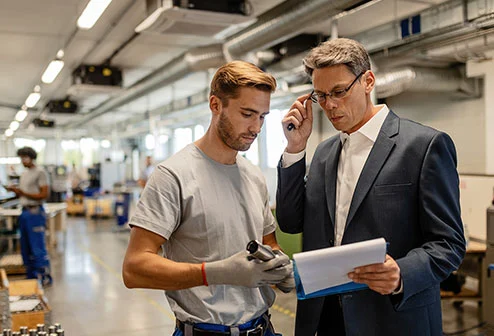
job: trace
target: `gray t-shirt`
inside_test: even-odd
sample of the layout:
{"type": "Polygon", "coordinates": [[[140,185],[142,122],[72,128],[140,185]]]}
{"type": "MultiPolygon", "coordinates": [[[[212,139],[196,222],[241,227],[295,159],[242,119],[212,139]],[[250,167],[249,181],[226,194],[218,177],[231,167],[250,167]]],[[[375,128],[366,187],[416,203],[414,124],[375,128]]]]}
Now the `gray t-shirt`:
{"type": "MultiPolygon", "coordinates": [[[[37,166],[33,166],[32,168],[26,168],[23,172],[20,178],[19,184],[19,188],[23,191],[30,194],[38,194],[42,186],[48,186],[48,177],[46,172],[41,168],[37,166]]],[[[22,196],[20,198],[20,202],[22,206],[33,205],[38,205],[43,204],[44,200],[35,200],[22,196]]]]}
{"type": "MultiPolygon", "coordinates": [[[[130,225],[141,227],[164,237],[168,241],[163,245],[164,257],[179,262],[197,263],[214,261],[224,259],[246,248],[247,243],[254,238],[262,242],[262,237],[275,231],[276,225],[269,206],[267,189],[261,170],[238,154],[236,164],[230,165],[221,164],[209,158],[192,143],[182,150],[157,166],[139,200],[135,214],[130,221],[130,225]]],[[[246,322],[264,313],[273,303],[275,296],[274,291],[268,286],[257,288],[223,285],[196,286],[189,289],[164,292],[177,318],[182,321],[236,325],[246,322]]]]}

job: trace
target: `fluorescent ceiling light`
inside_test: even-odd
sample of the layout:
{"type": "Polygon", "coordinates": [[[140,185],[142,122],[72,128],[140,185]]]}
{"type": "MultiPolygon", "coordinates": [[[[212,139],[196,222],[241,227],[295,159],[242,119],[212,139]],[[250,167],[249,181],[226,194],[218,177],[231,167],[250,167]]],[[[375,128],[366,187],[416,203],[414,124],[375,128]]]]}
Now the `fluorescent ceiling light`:
{"type": "Polygon", "coordinates": [[[9,128],[9,130],[8,128],[5,132],[5,136],[9,137],[13,135],[14,131],[9,128]]]}
{"type": "Polygon", "coordinates": [[[41,79],[43,83],[49,84],[53,82],[56,78],[62,69],[65,63],[61,60],[52,60],[44,72],[41,79]]]}
{"type": "Polygon", "coordinates": [[[28,113],[26,113],[28,112],[24,110],[20,110],[16,113],[15,120],[18,120],[16,121],[21,122],[26,118],[28,113]]]}
{"type": "Polygon", "coordinates": [[[41,96],[42,95],[38,92],[32,92],[27,98],[25,102],[25,105],[29,108],[31,108],[35,106],[39,100],[41,96]]]}
{"type": "Polygon", "coordinates": [[[10,124],[9,128],[14,131],[16,131],[19,127],[20,125],[18,121],[12,121],[10,124]]]}
{"type": "Polygon", "coordinates": [[[86,7],[81,15],[77,21],[77,26],[81,29],[88,29],[92,28],[97,21],[108,6],[112,0],[91,0],[86,7]]]}

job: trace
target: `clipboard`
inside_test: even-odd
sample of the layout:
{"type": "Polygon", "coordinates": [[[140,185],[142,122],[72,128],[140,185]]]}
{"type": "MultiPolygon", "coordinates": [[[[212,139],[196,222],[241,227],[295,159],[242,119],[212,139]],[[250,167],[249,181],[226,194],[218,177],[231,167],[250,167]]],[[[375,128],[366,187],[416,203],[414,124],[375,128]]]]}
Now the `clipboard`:
{"type": "Polygon", "coordinates": [[[302,300],[338,294],[360,290],[366,289],[369,287],[365,284],[361,284],[353,282],[336,286],[331,287],[318,291],[308,294],[306,294],[297,269],[295,260],[293,260],[293,267],[297,298],[298,300],[302,300]]]}
{"type": "MultiPolygon", "coordinates": [[[[293,261],[294,275],[297,296],[298,300],[302,300],[343,293],[368,289],[367,284],[356,283],[348,279],[348,282],[339,281],[334,285],[328,284],[328,287],[324,288],[325,278],[316,278],[322,286],[314,288],[313,279],[307,276],[312,275],[312,271],[307,274],[307,260],[308,256],[314,257],[320,268],[331,267],[326,262],[340,263],[339,272],[348,265],[340,266],[346,263],[348,251],[351,250],[353,254],[352,259],[351,269],[348,269],[344,272],[349,272],[352,268],[374,263],[384,262],[389,243],[382,238],[372,240],[335,247],[300,253],[304,258],[299,257],[300,261],[305,261],[305,278],[301,276],[295,256],[293,261]],[[307,287],[304,289],[303,279],[309,280],[311,291],[307,291],[307,287]],[[373,251],[374,256],[369,259],[365,253],[370,247],[373,251]],[[359,264],[360,258],[358,258],[359,253],[363,255],[362,259],[362,263],[359,264]],[[362,252],[355,250],[354,246],[364,250],[362,252]],[[344,250],[346,254],[341,254],[344,250]],[[354,259],[357,254],[357,260],[354,259]],[[382,260],[380,259],[382,254],[382,260]]],[[[317,275],[319,268],[314,268],[314,273],[317,275]]],[[[321,276],[321,271],[318,275],[321,276]]]]}

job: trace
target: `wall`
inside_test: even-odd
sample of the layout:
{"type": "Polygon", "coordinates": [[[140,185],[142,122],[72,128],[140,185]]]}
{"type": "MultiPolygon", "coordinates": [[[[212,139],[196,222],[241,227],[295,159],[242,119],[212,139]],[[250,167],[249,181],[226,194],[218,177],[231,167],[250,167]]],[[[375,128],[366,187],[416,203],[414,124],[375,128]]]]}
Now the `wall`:
{"type": "Polygon", "coordinates": [[[463,222],[467,229],[470,237],[485,241],[486,239],[486,209],[490,206],[494,196],[494,176],[489,176],[485,175],[481,176],[467,175],[460,175],[460,200],[463,222]]]}
{"type": "Polygon", "coordinates": [[[453,100],[450,94],[405,93],[387,99],[387,103],[390,108],[401,117],[413,120],[448,133],[454,141],[457,150],[458,158],[458,172],[465,174],[485,174],[486,160],[485,126],[484,98],[469,100],[453,100]]]}

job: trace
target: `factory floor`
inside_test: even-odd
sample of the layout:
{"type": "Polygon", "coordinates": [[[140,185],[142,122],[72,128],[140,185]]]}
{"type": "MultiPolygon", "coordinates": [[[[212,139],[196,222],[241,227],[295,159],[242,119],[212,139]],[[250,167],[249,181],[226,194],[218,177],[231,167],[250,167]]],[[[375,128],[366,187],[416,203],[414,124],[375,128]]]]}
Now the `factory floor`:
{"type": "MultiPolygon", "coordinates": [[[[52,268],[54,284],[44,290],[52,309],[52,323],[60,322],[67,336],[92,336],[171,335],[175,325],[175,319],[165,299],[162,291],[150,290],[129,290],[123,284],[121,274],[122,261],[128,242],[129,231],[118,231],[114,219],[98,220],[87,220],[82,217],[68,217],[66,241],[60,235],[58,247],[51,252],[52,268]]],[[[445,333],[452,335],[491,335],[481,327],[462,333],[455,332],[478,326],[481,322],[478,303],[466,301],[456,307],[451,300],[443,303],[443,323],[445,333]]],[[[271,310],[273,322],[277,331],[285,336],[293,335],[295,316],[296,299],[295,294],[284,294],[278,291],[277,300],[271,310]]]]}

